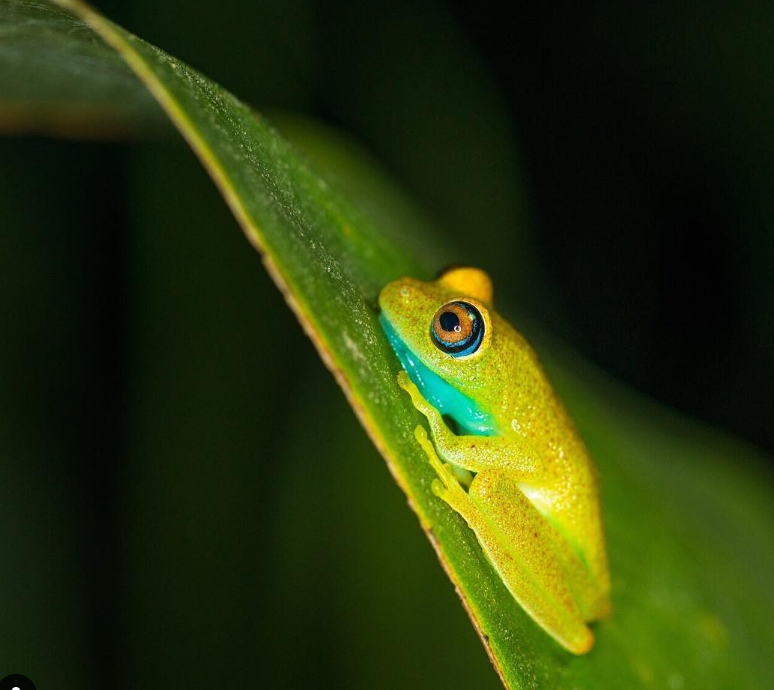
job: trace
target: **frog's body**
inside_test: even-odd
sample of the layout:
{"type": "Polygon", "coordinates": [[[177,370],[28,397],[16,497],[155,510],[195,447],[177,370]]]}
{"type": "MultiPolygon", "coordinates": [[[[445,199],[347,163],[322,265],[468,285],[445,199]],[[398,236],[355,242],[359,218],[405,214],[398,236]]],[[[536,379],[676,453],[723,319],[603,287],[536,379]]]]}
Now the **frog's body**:
{"type": "Polygon", "coordinates": [[[534,352],[520,334],[491,309],[491,284],[486,274],[475,269],[453,269],[431,284],[407,278],[386,285],[380,296],[383,326],[404,368],[398,383],[409,393],[416,408],[427,418],[434,443],[430,442],[422,426],[415,433],[440,478],[433,489],[469,523],[489,559],[517,601],[551,635],[568,650],[580,654],[590,650],[594,638],[586,623],[609,614],[609,579],[595,467],[568,414],[551,387],[534,352]],[[454,420],[458,434],[451,430],[443,418],[454,420]]]}

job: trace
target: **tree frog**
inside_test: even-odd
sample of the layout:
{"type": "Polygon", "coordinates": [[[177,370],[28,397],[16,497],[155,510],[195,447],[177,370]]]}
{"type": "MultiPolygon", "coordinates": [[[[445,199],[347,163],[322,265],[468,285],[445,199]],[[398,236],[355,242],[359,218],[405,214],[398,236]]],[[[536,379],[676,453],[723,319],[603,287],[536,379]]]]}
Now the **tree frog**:
{"type": "Polygon", "coordinates": [[[493,310],[492,282],[484,271],[468,267],[450,269],[433,283],[404,278],[389,283],[379,294],[381,324],[403,368],[398,377],[399,386],[409,394],[416,409],[426,418],[432,441],[421,424],[414,433],[437,475],[431,489],[464,519],[509,591],[535,622],[568,651],[582,655],[592,648],[594,637],[587,623],[610,614],[610,583],[595,466],[561,401],[552,389],[535,353],[523,337],[493,310]]]}

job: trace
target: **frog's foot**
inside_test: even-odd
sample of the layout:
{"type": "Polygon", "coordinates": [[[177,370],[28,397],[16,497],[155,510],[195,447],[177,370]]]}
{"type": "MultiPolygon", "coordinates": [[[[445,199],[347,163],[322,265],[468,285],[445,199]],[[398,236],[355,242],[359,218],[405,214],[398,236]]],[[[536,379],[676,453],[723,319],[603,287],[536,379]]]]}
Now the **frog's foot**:
{"type": "Polygon", "coordinates": [[[429,420],[439,415],[438,411],[424,397],[417,386],[411,380],[406,371],[400,371],[397,378],[399,386],[410,395],[413,406],[429,420]]]}
{"type": "MultiPolygon", "coordinates": [[[[451,445],[450,438],[455,437],[446,425],[440,413],[422,394],[418,387],[413,383],[408,375],[405,371],[401,371],[398,375],[398,382],[400,387],[410,395],[413,406],[426,418],[434,439],[437,444],[441,444],[440,447],[451,445]]],[[[446,455],[442,451],[441,455],[446,455]]]]}
{"type": "Polygon", "coordinates": [[[412,387],[416,388],[405,370],[401,370],[397,375],[397,380],[400,387],[407,392],[411,393],[412,387]]]}
{"type": "Polygon", "coordinates": [[[431,488],[433,493],[450,505],[456,511],[466,518],[473,506],[470,498],[461,483],[462,479],[457,476],[457,468],[451,465],[442,463],[423,426],[418,425],[415,430],[415,437],[427,456],[431,465],[439,477],[433,481],[431,488]]]}

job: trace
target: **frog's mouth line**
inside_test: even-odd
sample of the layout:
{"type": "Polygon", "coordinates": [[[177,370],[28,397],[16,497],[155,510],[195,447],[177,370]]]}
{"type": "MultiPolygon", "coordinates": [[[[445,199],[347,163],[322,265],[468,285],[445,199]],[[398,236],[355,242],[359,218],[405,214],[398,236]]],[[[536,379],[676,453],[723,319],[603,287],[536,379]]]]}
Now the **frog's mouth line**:
{"type": "Polygon", "coordinates": [[[455,423],[460,433],[468,435],[496,435],[498,431],[494,418],[467,396],[430,369],[416,354],[407,347],[388,318],[382,313],[379,318],[390,343],[404,369],[423,395],[443,416],[451,418],[455,423]]]}

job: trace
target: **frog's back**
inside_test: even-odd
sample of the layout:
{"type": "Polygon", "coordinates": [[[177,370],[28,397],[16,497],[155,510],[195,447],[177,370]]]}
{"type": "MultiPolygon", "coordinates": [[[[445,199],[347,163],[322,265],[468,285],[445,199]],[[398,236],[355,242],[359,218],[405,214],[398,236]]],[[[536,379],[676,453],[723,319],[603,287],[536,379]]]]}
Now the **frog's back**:
{"type": "Polygon", "coordinates": [[[508,368],[507,384],[499,393],[499,400],[490,400],[503,433],[525,439],[540,455],[544,464],[543,474],[533,484],[523,484],[522,489],[538,508],[576,548],[588,567],[597,585],[599,601],[589,604],[595,618],[604,615],[609,607],[609,576],[601,514],[598,477],[595,465],[563,404],[552,387],[535,353],[526,341],[511,325],[495,315],[494,331],[504,339],[500,346],[504,354],[497,366],[508,368]]]}

